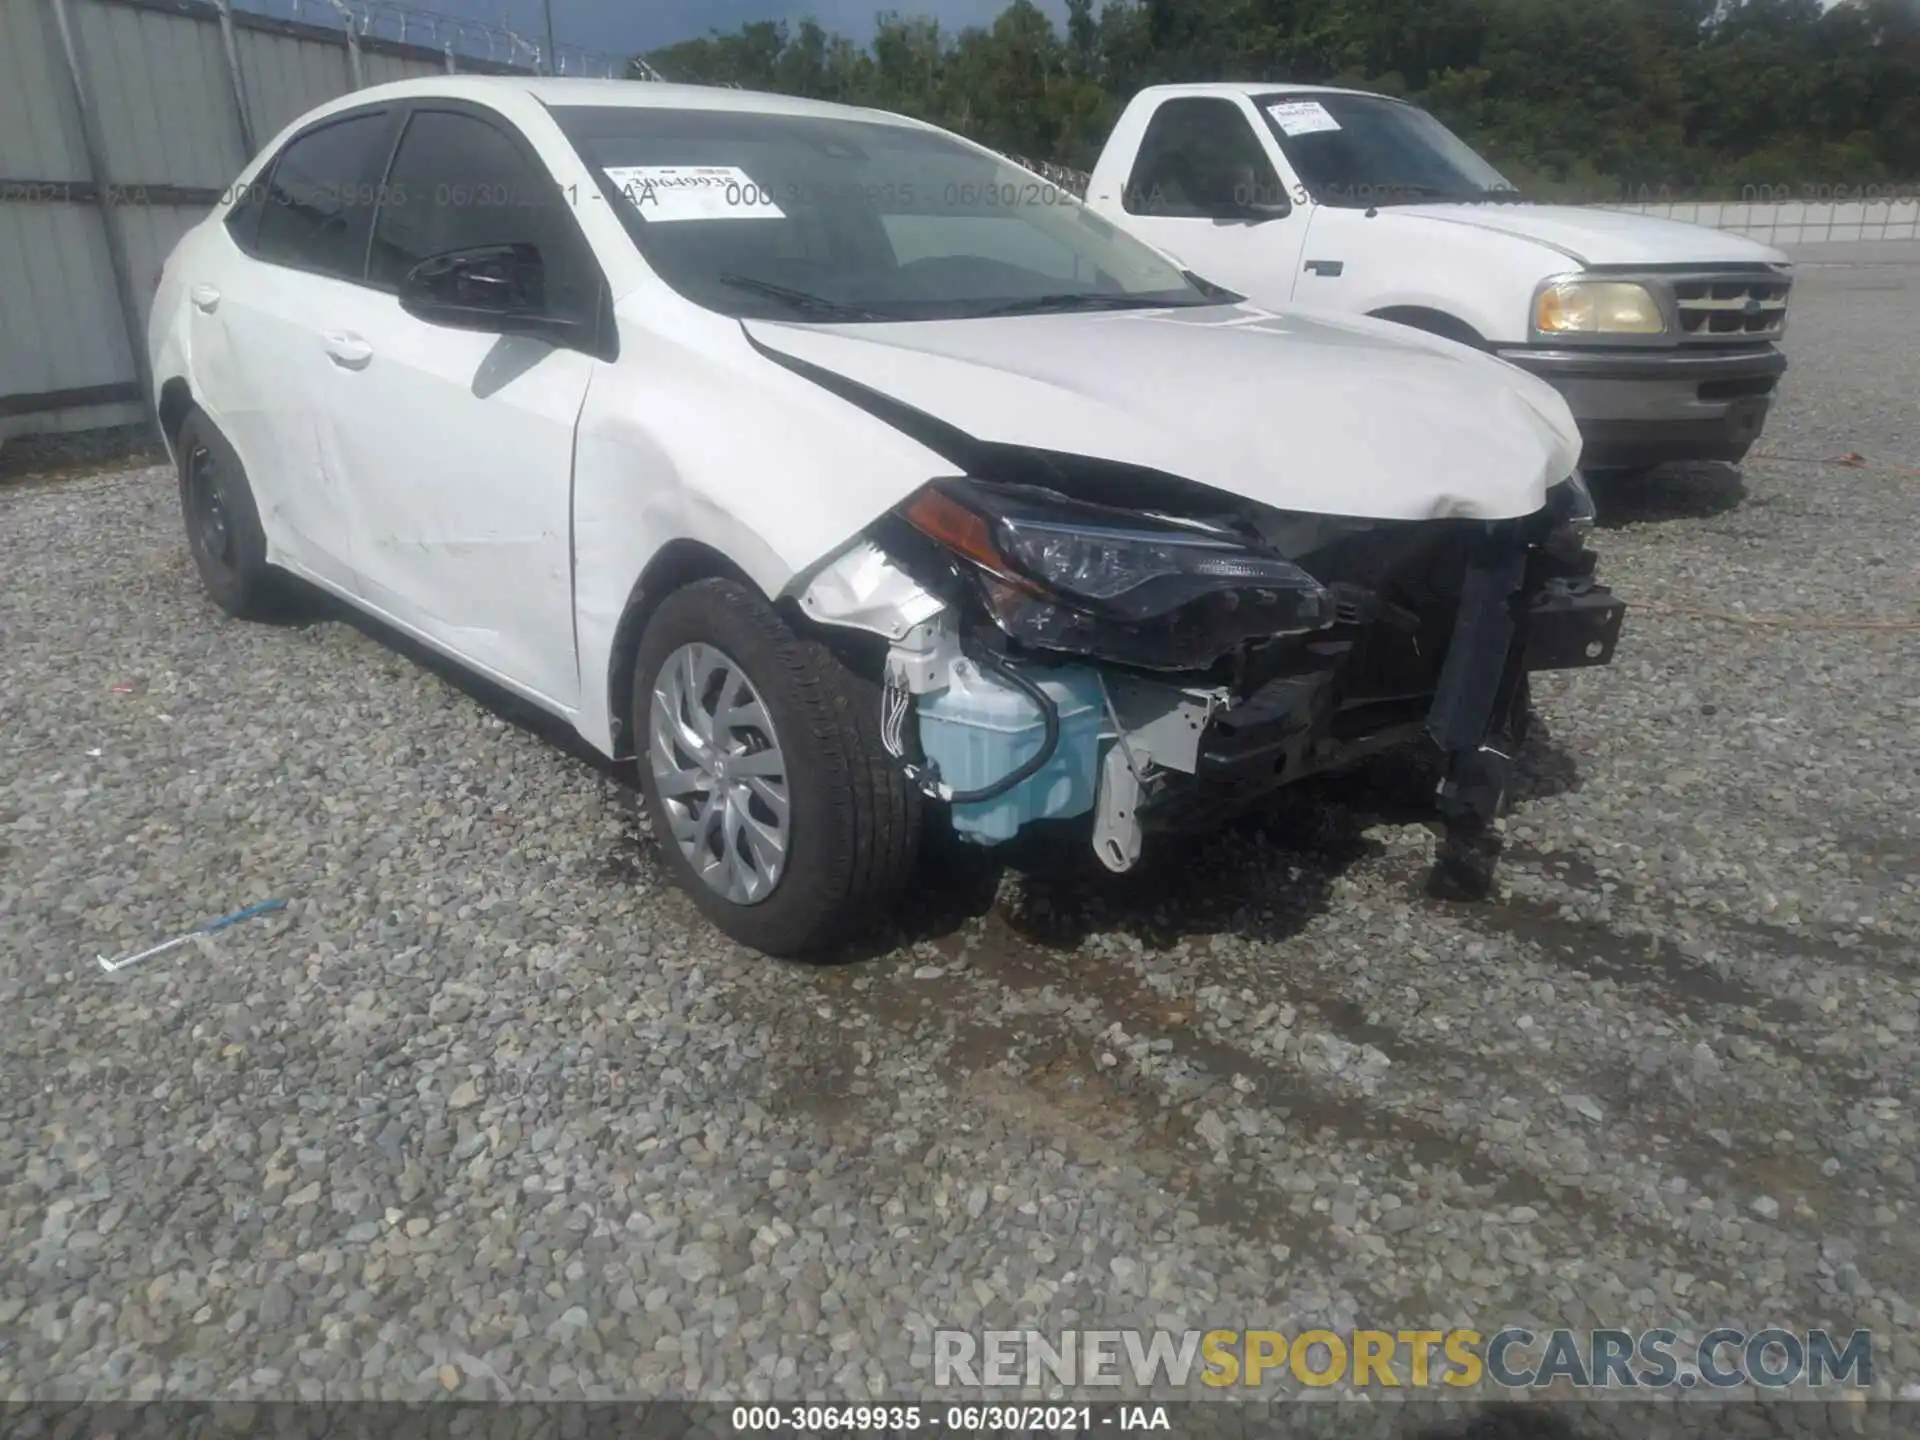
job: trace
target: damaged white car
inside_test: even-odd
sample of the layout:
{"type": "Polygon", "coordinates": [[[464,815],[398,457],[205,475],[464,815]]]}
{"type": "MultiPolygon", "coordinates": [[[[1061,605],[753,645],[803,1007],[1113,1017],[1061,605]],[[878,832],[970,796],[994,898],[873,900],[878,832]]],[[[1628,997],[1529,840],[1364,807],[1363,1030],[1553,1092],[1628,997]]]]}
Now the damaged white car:
{"type": "Polygon", "coordinates": [[[1126,870],[1150,829],[1209,824],[1281,786],[1414,740],[1439,749],[1450,862],[1480,876],[1526,714],[1528,672],[1609,662],[1624,609],[1594,578],[1576,426],[1554,390],[1499,360],[1380,321],[1307,319],[1260,310],[1190,274],[1034,176],[969,142],[901,117],[755,94],[635,83],[448,77],[361,90],[290,125],[169,259],[150,322],[155,401],[178,471],[190,547],[209,592],[234,615],[263,613],[298,579],[342,598],[566,720],[607,756],[637,755],[653,825],[673,872],[717,925],[745,944],[776,955],[814,950],[879,914],[908,877],[925,824],[993,845],[1040,821],[1079,824],[1105,865],[1126,870]]]}

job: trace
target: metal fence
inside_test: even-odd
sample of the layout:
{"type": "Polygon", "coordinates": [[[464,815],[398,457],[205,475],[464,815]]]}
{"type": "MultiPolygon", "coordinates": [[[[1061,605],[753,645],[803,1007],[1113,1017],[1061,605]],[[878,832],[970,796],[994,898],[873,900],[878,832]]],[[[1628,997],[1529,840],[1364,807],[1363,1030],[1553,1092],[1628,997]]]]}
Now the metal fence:
{"type": "Polygon", "coordinates": [[[1853,201],[1739,200],[1612,205],[1604,208],[1661,217],[1741,234],[1771,245],[1807,245],[1859,241],[1920,240],[1920,198],[1910,193],[1853,201]]]}
{"type": "Polygon", "coordinates": [[[0,441],[15,432],[56,433],[142,423],[146,416],[144,325],[160,267],[178,238],[201,218],[260,145],[305,110],[362,86],[442,72],[527,73],[546,68],[538,46],[524,42],[518,50],[486,36],[489,28],[388,4],[290,0],[292,18],[236,10],[228,0],[0,0],[0,441]]]}
{"type": "Polygon", "coordinates": [[[625,74],[631,58],[555,41],[549,54],[549,35],[524,35],[505,23],[449,14],[398,0],[237,0],[246,11],[312,23],[325,28],[338,28],[350,22],[362,44],[369,40],[424,47],[466,59],[564,76],[615,77],[625,74]]]}

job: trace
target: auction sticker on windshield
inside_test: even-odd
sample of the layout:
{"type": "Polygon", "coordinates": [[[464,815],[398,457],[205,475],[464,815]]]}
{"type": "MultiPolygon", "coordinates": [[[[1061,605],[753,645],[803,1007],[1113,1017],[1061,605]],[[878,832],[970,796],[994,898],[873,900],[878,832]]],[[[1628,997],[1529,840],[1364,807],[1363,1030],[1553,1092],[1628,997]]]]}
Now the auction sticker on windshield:
{"type": "Polygon", "coordinates": [[[1267,112],[1287,136],[1292,137],[1327,131],[1341,130],[1339,122],[1316,100],[1278,102],[1267,106],[1267,112]]]}
{"type": "Polygon", "coordinates": [[[785,217],[768,190],[756,183],[736,166],[674,166],[646,165],[607,167],[605,173],[621,193],[648,222],[785,217]]]}

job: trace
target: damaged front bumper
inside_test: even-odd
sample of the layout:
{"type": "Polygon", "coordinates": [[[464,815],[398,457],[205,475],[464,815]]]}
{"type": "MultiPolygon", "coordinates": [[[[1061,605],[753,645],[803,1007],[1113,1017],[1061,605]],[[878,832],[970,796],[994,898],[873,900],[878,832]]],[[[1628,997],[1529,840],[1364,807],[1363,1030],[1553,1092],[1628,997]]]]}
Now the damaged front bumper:
{"type": "Polygon", "coordinates": [[[1018,644],[1022,606],[968,600],[981,592],[932,573],[911,539],[884,530],[820,572],[800,596],[803,611],[821,623],[867,630],[886,639],[883,732],[888,748],[927,794],[947,803],[956,832],[982,843],[1001,842],[1037,820],[1085,819],[1101,862],[1119,872],[1137,863],[1147,830],[1214,824],[1277,788],[1410,743],[1428,743],[1445,758],[1437,805],[1451,832],[1483,833],[1504,803],[1525,721],[1530,672],[1608,665],[1618,643],[1626,607],[1593,579],[1594,557],[1580,541],[1591,510],[1582,503],[1514,521],[1364,524],[1298,562],[1324,589],[1320,624],[1234,645],[1209,663],[1178,671],[1156,667],[1140,646],[1118,646],[1125,660],[1089,651],[1094,626],[1065,629],[1073,654],[1018,644]]]}
{"type": "Polygon", "coordinates": [[[1168,794],[1160,819],[1181,818],[1318,774],[1343,770],[1384,751],[1425,740],[1449,758],[1451,775],[1442,792],[1442,813],[1491,821],[1504,799],[1513,750],[1524,736],[1527,674],[1611,664],[1623,625],[1626,606],[1586,573],[1557,573],[1539,552],[1505,555],[1495,546],[1467,568],[1444,649],[1428,664],[1417,633],[1371,634],[1357,626],[1298,649],[1289,666],[1213,718],[1199,746],[1193,773],[1197,788],[1184,795],[1168,794]]]}

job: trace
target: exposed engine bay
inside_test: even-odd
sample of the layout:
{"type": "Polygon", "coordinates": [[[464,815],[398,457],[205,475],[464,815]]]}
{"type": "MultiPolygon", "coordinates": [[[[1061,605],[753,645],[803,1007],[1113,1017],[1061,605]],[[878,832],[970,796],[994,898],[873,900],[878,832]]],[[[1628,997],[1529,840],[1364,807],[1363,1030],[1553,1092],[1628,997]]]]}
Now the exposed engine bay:
{"type": "Polygon", "coordinates": [[[975,843],[1000,844],[1035,822],[1086,819],[1099,860],[1116,872],[1136,864],[1146,830],[1210,825],[1284,784],[1346,768],[1386,749],[1424,741],[1444,759],[1438,801],[1454,864],[1490,880],[1488,829],[1504,803],[1526,722],[1528,673],[1610,663],[1626,608],[1594,579],[1593,502],[1577,472],[1552,488],[1541,511],[1515,520],[1384,520],[1283,512],[1176,477],[1068,456],[981,446],[961,478],[924,487],[808,580],[799,602],[814,622],[866,631],[885,639],[883,742],[926,795],[949,806],[954,830],[975,843]]]}

